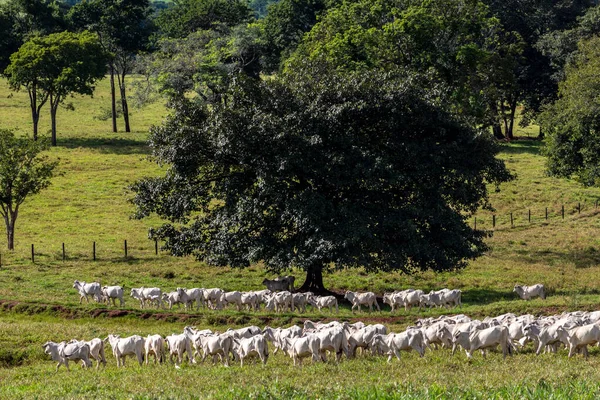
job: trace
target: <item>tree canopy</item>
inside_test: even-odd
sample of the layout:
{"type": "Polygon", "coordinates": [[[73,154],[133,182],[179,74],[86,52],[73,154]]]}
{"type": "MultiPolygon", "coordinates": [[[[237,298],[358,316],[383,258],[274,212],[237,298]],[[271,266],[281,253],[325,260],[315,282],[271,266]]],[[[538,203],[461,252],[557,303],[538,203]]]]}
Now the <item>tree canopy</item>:
{"type": "Polygon", "coordinates": [[[101,46],[95,33],[85,32],[77,34],[67,31],[40,37],[34,37],[21,46],[17,52],[11,55],[11,63],[5,71],[12,88],[17,90],[22,86],[26,87],[30,95],[32,113],[36,110],[38,115],[34,115],[34,137],[37,137],[37,120],[41,106],[35,100],[37,96],[50,101],[52,122],[52,144],[56,146],[56,114],[58,107],[65,98],[72,93],[76,93],[84,95],[92,95],[95,82],[103,77],[106,71],[106,66],[108,55],[101,46]]]}
{"type": "Polygon", "coordinates": [[[580,42],[575,60],[566,67],[566,80],[560,84],[559,97],[557,101],[548,106],[544,112],[541,119],[547,134],[545,153],[548,157],[548,170],[552,175],[564,177],[575,177],[585,186],[600,186],[600,143],[598,139],[600,134],[600,79],[600,37],[595,37],[580,42]]]}
{"type": "Polygon", "coordinates": [[[308,272],[305,289],[323,291],[322,271],[328,268],[363,267],[369,271],[451,270],[463,267],[466,261],[485,251],[484,232],[472,230],[466,220],[479,206],[487,206],[487,184],[503,182],[511,177],[503,163],[495,158],[498,149],[489,135],[476,130],[438,105],[435,93],[424,91],[408,77],[379,72],[362,72],[358,74],[326,74],[320,79],[255,81],[238,75],[228,89],[226,100],[207,108],[182,102],[163,125],[152,130],[151,143],[157,161],[170,167],[165,177],[143,179],[133,186],[138,218],[154,213],[173,222],[151,232],[153,236],[166,240],[166,248],[176,255],[192,254],[210,264],[243,267],[262,260],[268,269],[275,271],[299,266],[308,272]]]}

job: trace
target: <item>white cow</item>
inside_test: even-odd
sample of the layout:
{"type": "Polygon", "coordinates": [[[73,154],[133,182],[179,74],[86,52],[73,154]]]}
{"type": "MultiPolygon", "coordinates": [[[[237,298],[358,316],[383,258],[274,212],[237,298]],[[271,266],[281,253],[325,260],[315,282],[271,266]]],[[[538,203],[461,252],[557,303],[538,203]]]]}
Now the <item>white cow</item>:
{"type": "Polygon", "coordinates": [[[468,359],[472,359],[472,353],[476,350],[481,350],[485,359],[487,349],[496,347],[500,345],[504,358],[508,355],[512,355],[513,347],[509,335],[508,328],[505,326],[495,326],[480,330],[475,330],[472,332],[458,332],[454,337],[454,341],[465,349],[468,359]]]}
{"type": "Polygon", "coordinates": [[[573,356],[575,352],[581,350],[585,358],[588,359],[588,354],[587,345],[592,345],[600,342],[600,327],[596,324],[589,324],[582,326],[576,327],[568,330],[563,327],[559,327],[557,330],[558,338],[565,339],[569,346],[569,357],[573,356]]]}
{"type": "Polygon", "coordinates": [[[160,288],[149,288],[141,287],[139,288],[132,288],[131,291],[130,296],[140,301],[140,307],[144,308],[146,301],[157,301],[159,307],[161,307],[161,303],[162,293],[160,288]]]}
{"type": "Polygon", "coordinates": [[[125,367],[125,357],[128,355],[135,355],[140,366],[142,365],[143,361],[145,339],[138,335],[129,336],[131,337],[122,338],[118,335],[109,334],[107,338],[103,341],[110,343],[114,355],[117,361],[117,367],[121,366],[125,367]]]}
{"type": "Polygon", "coordinates": [[[529,300],[533,298],[538,296],[544,299],[546,298],[544,285],[540,284],[534,284],[536,285],[529,286],[515,285],[513,292],[517,293],[521,299],[525,300],[529,300]]]}
{"type": "Polygon", "coordinates": [[[100,283],[96,282],[88,283],[81,281],[75,280],[73,287],[77,289],[80,295],[80,305],[84,297],[89,304],[88,296],[92,296],[98,303],[102,300],[102,292],[100,283]]]}
{"type": "Polygon", "coordinates": [[[288,328],[276,328],[274,329],[268,326],[263,329],[263,334],[265,334],[265,338],[271,342],[272,342],[275,348],[273,354],[275,354],[279,348],[283,350],[285,338],[294,338],[301,337],[303,333],[301,328],[295,325],[288,328]]]}
{"type": "Polygon", "coordinates": [[[165,347],[165,341],[161,335],[156,334],[154,335],[148,335],[145,341],[145,346],[144,344],[145,352],[145,360],[146,366],[149,362],[149,357],[152,353],[154,356],[154,364],[159,363],[163,363],[165,354],[164,345],[165,347]]]}
{"type": "Polygon", "coordinates": [[[326,353],[328,351],[336,355],[336,361],[339,362],[343,353],[348,357],[349,353],[348,343],[344,329],[341,326],[322,330],[314,334],[320,339],[320,351],[322,362],[327,362],[326,353]]]}
{"type": "Polygon", "coordinates": [[[222,307],[221,301],[221,297],[224,293],[224,290],[217,288],[211,288],[209,289],[202,289],[203,293],[204,300],[209,308],[216,309],[221,309],[222,307]]]}
{"type": "Polygon", "coordinates": [[[196,304],[196,309],[199,310],[200,308],[204,303],[204,294],[203,290],[199,288],[195,288],[189,289],[183,288],[182,290],[184,291],[187,297],[188,304],[185,306],[191,305],[193,310],[193,303],[195,300],[196,304]]]}
{"type": "Polygon", "coordinates": [[[383,303],[386,304],[390,305],[391,309],[391,312],[394,312],[397,306],[401,306],[404,305],[403,297],[401,293],[399,292],[394,292],[392,293],[384,293],[383,298],[383,303]]]}
{"type": "Polygon", "coordinates": [[[308,303],[308,299],[313,296],[313,293],[309,292],[304,292],[306,293],[296,293],[292,294],[293,298],[293,303],[294,307],[298,308],[299,312],[303,313],[306,312],[306,304],[308,303]]]}
{"type": "Polygon", "coordinates": [[[232,350],[233,346],[233,338],[229,335],[218,335],[214,336],[199,336],[198,340],[199,340],[203,353],[202,362],[210,355],[213,359],[213,365],[216,361],[216,357],[219,356],[223,361],[225,366],[229,367],[229,354],[232,350]]]}
{"type": "Polygon", "coordinates": [[[259,296],[254,292],[243,292],[241,295],[241,305],[246,306],[248,310],[254,310],[258,311],[260,306],[259,300],[259,296]]]}
{"type": "Polygon", "coordinates": [[[80,341],[76,339],[72,339],[68,344],[75,343],[79,343],[88,345],[90,350],[90,356],[97,361],[96,369],[100,369],[99,368],[101,362],[105,368],[106,364],[106,361],[104,349],[104,342],[99,338],[95,338],[89,341],[80,341]]]}
{"type": "Polygon", "coordinates": [[[443,289],[437,292],[440,294],[442,306],[449,307],[453,306],[454,307],[458,307],[458,306],[462,307],[462,303],[461,298],[462,298],[462,294],[461,290],[456,289],[452,290],[447,289],[443,289]]]}
{"type": "Polygon", "coordinates": [[[202,349],[202,345],[200,339],[201,336],[213,336],[213,332],[209,329],[199,331],[193,327],[187,326],[184,329],[184,333],[190,340],[194,348],[194,352],[193,357],[200,357],[200,350],[202,349]]]}
{"type": "Polygon", "coordinates": [[[262,335],[258,335],[248,338],[234,339],[237,350],[237,353],[241,363],[242,368],[245,359],[251,356],[259,357],[263,365],[265,365],[267,361],[268,357],[268,348],[266,338],[262,335]]]}
{"type": "Polygon", "coordinates": [[[234,304],[237,306],[237,310],[241,312],[242,302],[242,293],[238,291],[233,291],[229,292],[224,292],[221,297],[220,301],[222,302],[220,303],[230,304],[234,304]]]}
{"type": "Polygon", "coordinates": [[[189,363],[195,363],[192,352],[192,344],[190,338],[184,333],[182,334],[173,334],[165,337],[165,341],[169,348],[169,353],[170,361],[173,362],[173,356],[177,356],[176,367],[182,364],[184,355],[187,354],[189,363]]]}
{"type": "Polygon", "coordinates": [[[384,325],[378,324],[373,325],[369,325],[351,332],[348,338],[348,353],[350,357],[355,357],[357,348],[361,348],[365,349],[369,348],[372,341],[373,336],[376,334],[387,334],[387,329],[384,325]]]}
{"type": "Polygon", "coordinates": [[[331,314],[334,306],[337,313],[339,312],[338,303],[336,297],[332,296],[310,296],[308,300],[309,304],[316,307],[320,312],[323,308],[328,307],[331,314]]]}
{"type": "Polygon", "coordinates": [[[308,336],[297,338],[285,338],[282,343],[284,345],[284,349],[293,360],[294,366],[298,364],[301,365],[303,358],[311,356],[313,363],[320,360],[321,357],[320,352],[320,339],[315,335],[308,335],[308,336]]]}
{"type": "Polygon", "coordinates": [[[111,299],[114,307],[116,305],[117,298],[120,302],[120,306],[124,306],[123,289],[121,286],[102,286],[102,294],[103,300],[109,304],[111,299]]]}
{"type": "Polygon", "coordinates": [[[369,306],[370,312],[374,311],[373,310],[373,304],[376,306],[378,311],[381,311],[379,306],[377,302],[375,294],[371,292],[358,293],[358,292],[347,291],[344,298],[349,300],[352,304],[352,311],[354,311],[354,308],[357,307],[359,312],[361,311],[361,305],[369,306]]]}
{"type": "Polygon", "coordinates": [[[288,307],[293,313],[294,309],[293,295],[288,291],[282,291],[280,292],[273,293],[271,297],[267,300],[266,309],[270,311],[283,312],[287,311],[288,307]]]}
{"type": "Polygon", "coordinates": [[[85,343],[76,341],[72,343],[63,342],[59,343],[48,341],[42,345],[45,353],[51,355],[52,359],[58,362],[56,369],[57,372],[60,365],[64,365],[69,372],[68,360],[76,361],[82,360],[85,367],[88,368],[92,365],[91,361],[89,360],[90,352],[89,346],[85,343]]]}
{"type": "Polygon", "coordinates": [[[187,309],[189,302],[189,300],[184,290],[179,288],[175,291],[162,294],[162,302],[168,304],[168,309],[172,309],[173,305],[178,304],[183,304],[187,309]]]}
{"type": "Polygon", "coordinates": [[[436,349],[440,345],[444,347],[450,348],[452,344],[452,334],[449,329],[446,323],[442,321],[433,324],[427,327],[421,328],[423,334],[425,345],[429,348],[432,344],[436,349]]]}

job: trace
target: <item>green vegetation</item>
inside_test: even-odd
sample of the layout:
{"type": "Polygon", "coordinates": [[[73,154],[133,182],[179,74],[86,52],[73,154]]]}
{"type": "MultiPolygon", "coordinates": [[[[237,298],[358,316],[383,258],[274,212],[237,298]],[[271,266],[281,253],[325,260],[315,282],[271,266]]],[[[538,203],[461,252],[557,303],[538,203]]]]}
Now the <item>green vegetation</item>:
{"type": "MultiPolygon", "coordinates": [[[[297,369],[282,354],[272,355],[265,369],[199,365],[176,370],[171,366],[140,368],[128,361],[127,369],[118,371],[109,350],[106,371],[62,370],[55,375],[53,362],[41,351],[44,340],[101,337],[110,332],[125,334],[173,333],[190,324],[216,330],[252,324],[277,326],[300,322],[304,319],[333,318],[329,313],[310,311],[305,316],[239,312],[232,310],[197,313],[159,310],[139,311],[137,303],[127,298],[125,313],[94,304],[80,304],[72,280],[77,279],[127,286],[156,285],[169,290],[179,286],[219,286],[229,290],[259,289],[261,280],[268,275],[259,264],[244,270],[208,267],[192,259],[154,255],[154,244],[147,239],[147,229],[161,222],[153,219],[139,221],[128,219],[134,210],[125,187],[142,176],[158,174],[162,171],[147,159],[146,129],[166,115],[160,103],[131,113],[138,131],[128,134],[109,134],[110,122],[93,118],[110,105],[109,81],[102,80],[93,98],[81,97],[74,98],[75,111],[64,111],[58,115],[62,141],[48,152],[50,158],[61,158],[58,175],[44,194],[27,200],[19,219],[15,253],[3,253],[0,271],[0,381],[0,397],[23,398],[191,397],[324,398],[416,398],[457,397],[489,398],[594,397],[599,393],[600,350],[594,348],[587,363],[579,357],[568,359],[565,352],[536,357],[530,349],[504,361],[498,353],[483,361],[478,353],[470,364],[462,353],[452,357],[447,351],[427,352],[424,360],[409,352],[388,366],[384,359],[367,356],[343,364],[307,365],[297,369]],[[97,262],[91,261],[92,241],[97,241],[97,262]],[[127,238],[130,258],[124,260],[122,246],[127,238]],[[35,243],[36,263],[30,261],[31,243],[35,243]],[[67,261],[62,262],[61,243],[66,243],[67,261]]],[[[544,172],[539,142],[525,139],[505,145],[500,155],[518,178],[502,185],[496,194],[491,186],[491,204],[496,208],[497,224],[494,236],[487,241],[492,249],[461,272],[437,274],[429,272],[409,276],[396,273],[367,274],[359,269],[324,274],[325,286],[337,291],[348,289],[382,291],[410,287],[427,290],[446,287],[463,289],[464,307],[457,311],[481,318],[506,312],[544,314],[580,309],[596,309],[600,299],[597,283],[600,279],[600,225],[593,202],[600,197],[600,189],[580,187],[576,181],[548,177],[544,172]],[[545,283],[549,290],[548,300],[519,301],[511,291],[514,284],[539,282],[545,283]],[[545,206],[552,212],[547,223],[543,217],[545,206]],[[515,215],[515,227],[510,229],[509,212],[515,215]],[[566,204],[565,220],[560,217],[560,205],[566,204]],[[578,201],[584,205],[580,215],[574,208],[578,201]],[[532,209],[532,224],[527,223],[527,210],[532,209]]],[[[0,128],[17,128],[25,136],[30,130],[28,100],[24,92],[11,95],[5,80],[0,83],[0,128]]],[[[387,309],[380,314],[353,315],[346,306],[334,318],[386,323],[392,329],[401,330],[420,316],[440,315],[447,310],[405,313],[402,309],[392,319],[387,309]]],[[[491,228],[491,212],[479,212],[478,228],[491,228]]],[[[49,128],[49,120],[40,120],[41,133],[49,128]]]]}

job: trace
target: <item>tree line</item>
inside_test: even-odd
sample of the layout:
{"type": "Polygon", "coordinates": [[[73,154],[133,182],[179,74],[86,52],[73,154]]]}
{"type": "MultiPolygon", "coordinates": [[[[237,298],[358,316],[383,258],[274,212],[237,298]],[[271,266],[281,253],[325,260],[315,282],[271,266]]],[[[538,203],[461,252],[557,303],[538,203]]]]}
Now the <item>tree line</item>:
{"type": "Polygon", "coordinates": [[[273,271],[299,266],[308,272],[304,290],[323,291],[322,272],[332,268],[363,267],[368,270],[453,270],[485,252],[485,232],[473,230],[467,221],[479,207],[489,208],[487,184],[499,184],[514,178],[496,157],[499,149],[496,139],[513,139],[518,107],[522,123],[537,122],[546,139],[550,173],[577,177],[585,184],[597,184],[599,172],[595,136],[598,127],[597,36],[600,28],[599,9],[591,0],[282,0],[271,4],[233,0],[181,0],[156,9],[146,0],[87,0],[71,6],[54,0],[10,0],[0,7],[0,36],[0,66],[14,89],[26,88],[30,94],[33,121],[47,98],[53,115],[68,93],[91,93],[94,83],[108,73],[111,78],[113,131],[119,111],[130,130],[126,77],[134,72],[146,75],[172,110],[164,124],[151,129],[150,140],[155,160],[170,167],[164,176],[145,178],[132,186],[137,218],[155,213],[169,221],[150,233],[175,255],[192,255],[209,264],[242,267],[260,261],[273,271]]]}

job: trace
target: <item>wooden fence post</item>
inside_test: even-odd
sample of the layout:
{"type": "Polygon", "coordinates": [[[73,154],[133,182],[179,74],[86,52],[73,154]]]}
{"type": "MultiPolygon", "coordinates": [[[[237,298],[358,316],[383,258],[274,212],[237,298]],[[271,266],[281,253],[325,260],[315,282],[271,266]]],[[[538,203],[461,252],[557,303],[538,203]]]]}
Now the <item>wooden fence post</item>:
{"type": "Polygon", "coordinates": [[[529,208],[528,213],[528,221],[530,224],[531,220],[531,211],[529,208]]]}
{"type": "Polygon", "coordinates": [[[124,240],[124,246],[125,258],[127,258],[128,253],[127,244],[127,240],[124,240]]]}
{"type": "Polygon", "coordinates": [[[62,257],[63,263],[66,259],[65,249],[65,245],[63,242],[62,245],[62,257]]]}
{"type": "Polygon", "coordinates": [[[96,261],[96,243],[94,240],[93,245],[93,261],[96,261]]]}
{"type": "Polygon", "coordinates": [[[474,221],[474,230],[477,230],[477,220],[475,216],[474,221]]]}
{"type": "Polygon", "coordinates": [[[578,215],[581,211],[581,204],[582,203],[578,202],[578,215]]]}
{"type": "Polygon", "coordinates": [[[564,206],[563,204],[561,209],[562,219],[564,219],[564,206]]]}
{"type": "Polygon", "coordinates": [[[32,244],[31,247],[31,255],[32,263],[35,263],[34,248],[34,244],[32,244]]]}
{"type": "Polygon", "coordinates": [[[511,223],[511,227],[514,227],[513,218],[513,214],[511,211],[510,215],[511,223]]]}
{"type": "Polygon", "coordinates": [[[493,228],[495,228],[496,222],[496,217],[494,213],[493,218],[493,222],[492,220],[493,224],[493,228]]]}
{"type": "Polygon", "coordinates": [[[156,239],[154,240],[155,244],[155,255],[158,255],[158,240],[156,239]]]}
{"type": "Polygon", "coordinates": [[[545,219],[548,220],[548,209],[546,206],[545,211],[545,219]]]}

